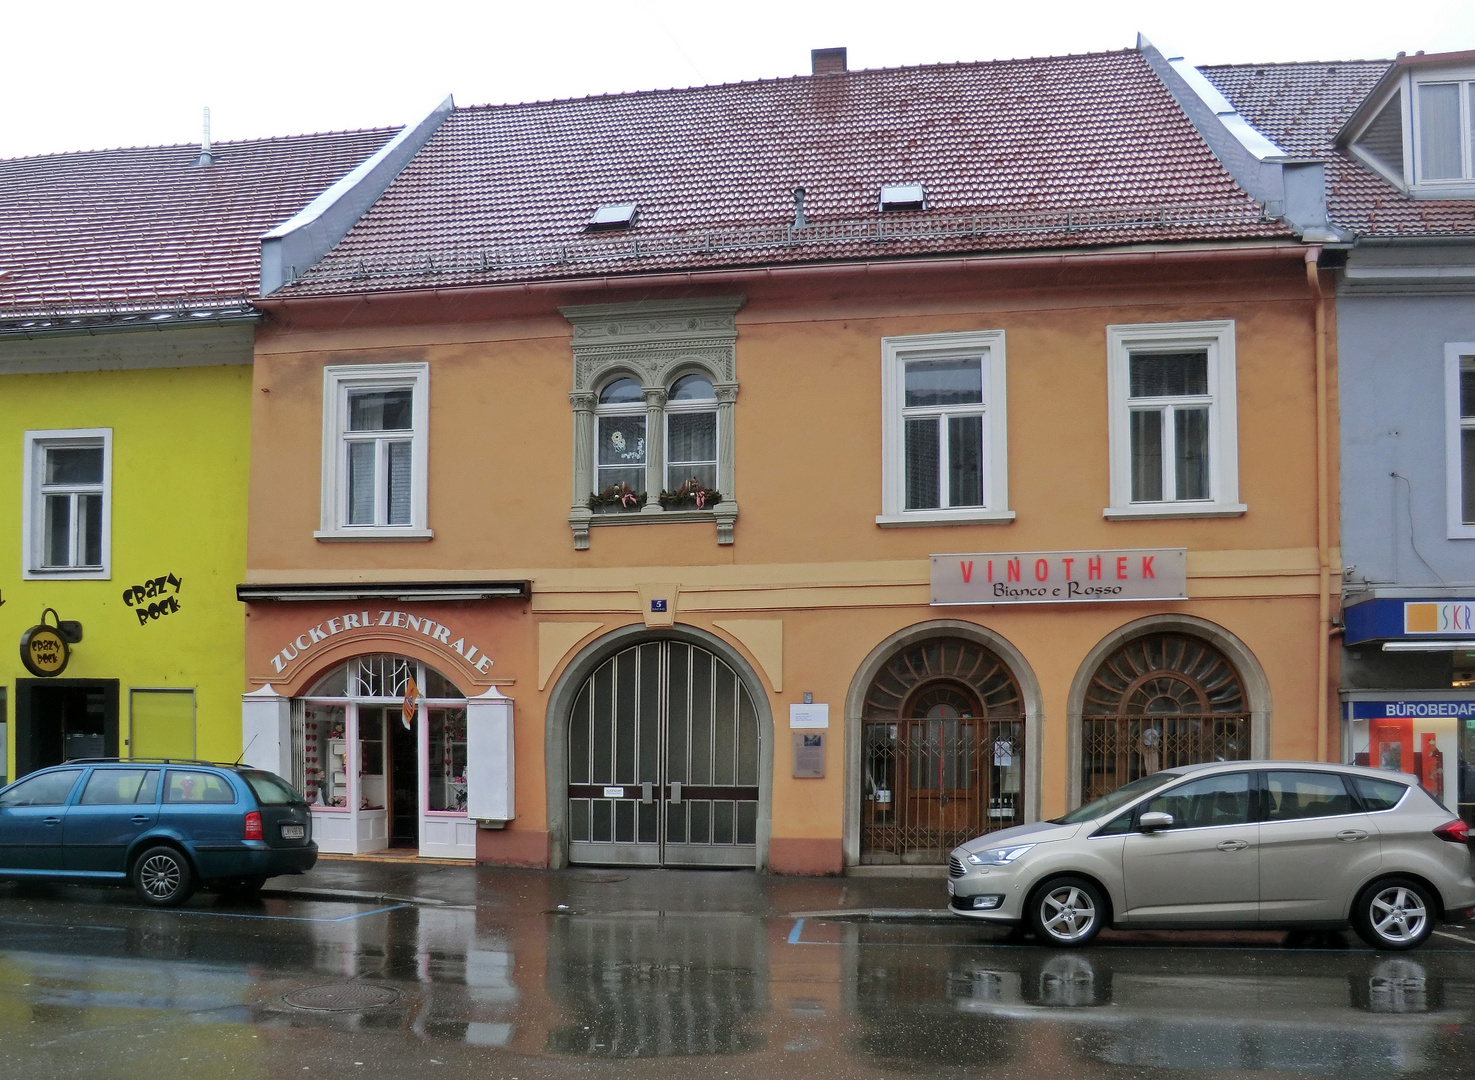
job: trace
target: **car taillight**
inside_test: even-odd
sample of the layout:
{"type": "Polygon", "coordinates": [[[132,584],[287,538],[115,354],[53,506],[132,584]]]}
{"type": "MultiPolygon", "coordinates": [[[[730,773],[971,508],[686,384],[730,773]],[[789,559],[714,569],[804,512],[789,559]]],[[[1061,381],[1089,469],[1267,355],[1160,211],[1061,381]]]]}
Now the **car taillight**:
{"type": "Polygon", "coordinates": [[[262,840],[264,836],[262,818],[259,812],[253,811],[245,814],[243,840],[262,840]]]}
{"type": "Polygon", "coordinates": [[[1466,822],[1461,819],[1455,819],[1433,830],[1434,834],[1441,839],[1449,842],[1465,844],[1469,841],[1469,827],[1466,822]]]}

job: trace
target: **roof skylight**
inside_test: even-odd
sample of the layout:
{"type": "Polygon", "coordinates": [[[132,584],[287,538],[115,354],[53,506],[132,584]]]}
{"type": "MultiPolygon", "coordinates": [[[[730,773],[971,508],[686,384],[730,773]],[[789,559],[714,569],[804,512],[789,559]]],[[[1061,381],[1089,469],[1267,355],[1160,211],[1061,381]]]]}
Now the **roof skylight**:
{"type": "Polygon", "coordinates": [[[601,230],[627,228],[633,225],[637,210],[637,203],[622,203],[599,205],[585,227],[592,230],[601,230]]]}
{"type": "Polygon", "coordinates": [[[925,197],[923,184],[891,184],[882,186],[880,190],[880,210],[885,211],[916,210],[925,209],[925,197]]]}

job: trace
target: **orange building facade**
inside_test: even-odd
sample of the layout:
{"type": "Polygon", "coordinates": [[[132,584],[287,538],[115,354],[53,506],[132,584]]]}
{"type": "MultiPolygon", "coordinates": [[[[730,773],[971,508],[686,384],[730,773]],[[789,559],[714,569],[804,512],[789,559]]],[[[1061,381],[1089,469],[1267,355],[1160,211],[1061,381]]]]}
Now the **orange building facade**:
{"type": "Polygon", "coordinates": [[[1335,728],[1329,639],[1339,567],[1335,526],[1334,364],[1326,344],[1333,313],[1307,248],[1290,240],[1023,254],[266,300],[255,354],[243,740],[249,759],[278,769],[309,792],[323,849],[353,853],[403,845],[424,854],[519,865],[728,865],[802,874],[944,862],[953,846],[982,832],[1055,815],[1145,771],[1215,757],[1325,758],[1335,728]]]}

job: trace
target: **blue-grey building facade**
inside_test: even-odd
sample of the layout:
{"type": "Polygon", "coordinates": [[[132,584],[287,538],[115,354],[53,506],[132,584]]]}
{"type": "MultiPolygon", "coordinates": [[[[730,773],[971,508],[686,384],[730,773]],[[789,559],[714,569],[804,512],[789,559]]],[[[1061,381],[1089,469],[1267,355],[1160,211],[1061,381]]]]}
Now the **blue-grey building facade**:
{"type": "Polygon", "coordinates": [[[1291,156],[1323,163],[1328,218],[1320,263],[1335,270],[1335,328],[1340,484],[1342,753],[1346,761],[1416,773],[1427,788],[1475,822],[1475,144],[1475,52],[1366,61],[1232,66],[1202,69],[1202,73],[1253,127],[1291,156]]]}

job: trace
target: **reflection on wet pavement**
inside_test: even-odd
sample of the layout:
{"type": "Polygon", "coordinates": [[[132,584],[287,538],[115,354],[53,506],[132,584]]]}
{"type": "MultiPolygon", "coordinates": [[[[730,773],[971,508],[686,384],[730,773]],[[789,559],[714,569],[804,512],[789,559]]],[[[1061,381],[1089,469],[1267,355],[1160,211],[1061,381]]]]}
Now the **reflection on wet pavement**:
{"type": "Polygon", "coordinates": [[[31,892],[0,886],[0,1067],[7,1077],[131,1076],[182,1071],[192,1078],[419,1074],[444,1065],[498,1077],[628,1076],[725,1075],[755,1076],[973,1076],[1004,1068],[1004,1075],[1140,1076],[1143,1070],[1269,1076],[1466,1072],[1475,1012],[1475,942],[1460,937],[1410,955],[1381,955],[1334,938],[1291,949],[1266,934],[1173,939],[1117,935],[1088,950],[1061,953],[963,923],[911,924],[808,921],[738,910],[597,909],[586,899],[552,888],[513,904],[419,905],[272,899],[253,904],[202,897],[180,912],[140,909],[121,893],[67,889],[31,892]]]}

